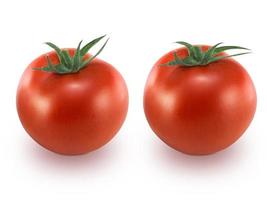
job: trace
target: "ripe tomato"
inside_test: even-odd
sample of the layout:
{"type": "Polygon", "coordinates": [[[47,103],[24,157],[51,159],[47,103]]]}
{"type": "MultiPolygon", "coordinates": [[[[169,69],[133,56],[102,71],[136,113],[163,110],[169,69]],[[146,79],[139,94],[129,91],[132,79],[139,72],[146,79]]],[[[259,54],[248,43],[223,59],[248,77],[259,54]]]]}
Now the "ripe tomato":
{"type": "Polygon", "coordinates": [[[205,46],[195,46],[182,42],[177,42],[191,48],[179,48],[166,54],[157,61],[149,75],[145,88],[144,95],[144,109],[146,117],[150,126],[160,139],[173,148],[185,153],[197,155],[214,153],[227,147],[233,143],[242,135],[249,125],[254,115],[256,107],[256,92],[252,81],[246,70],[237,62],[233,59],[228,57],[222,50],[227,50],[233,48],[245,49],[245,48],[229,46],[214,51],[210,61],[203,64],[194,60],[186,66],[179,64],[183,58],[185,62],[189,60],[188,57],[192,57],[193,50],[197,50],[203,55],[212,48],[205,46]],[[177,58],[177,62],[171,61],[175,57],[177,58]]]}
{"type": "MultiPolygon", "coordinates": [[[[128,105],[128,93],[126,85],[122,77],[118,71],[108,63],[96,58],[77,72],[63,74],[47,72],[33,69],[48,65],[46,55],[50,60],[51,64],[56,65],[60,63],[59,57],[55,51],[52,51],[35,59],[26,69],[21,78],[17,91],[17,110],[22,124],[25,129],[34,140],[44,147],[52,151],[57,153],[70,155],[81,154],[97,149],[111,140],[121,127],[126,116],[128,105]]],[[[72,57],[77,50],[76,49],[65,49],[72,57]]],[[[86,54],[83,59],[84,60],[92,56],[86,54]]]]}

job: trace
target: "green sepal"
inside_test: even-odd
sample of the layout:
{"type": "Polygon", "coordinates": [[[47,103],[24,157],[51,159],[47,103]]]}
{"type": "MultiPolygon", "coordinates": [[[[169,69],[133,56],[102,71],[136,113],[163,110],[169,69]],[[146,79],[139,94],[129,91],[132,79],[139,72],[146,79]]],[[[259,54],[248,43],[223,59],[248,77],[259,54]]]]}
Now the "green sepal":
{"type": "Polygon", "coordinates": [[[209,48],[205,53],[201,61],[201,64],[206,64],[210,59],[213,55],[216,48],[218,46],[223,43],[217,43],[217,44],[209,48]]]}
{"type": "Polygon", "coordinates": [[[82,62],[82,63],[78,69],[79,70],[83,68],[87,65],[96,57],[100,54],[106,45],[109,39],[109,37],[106,41],[96,54],[90,57],[86,60],[82,62]]]}
{"type": "Polygon", "coordinates": [[[45,57],[47,61],[47,66],[40,68],[34,68],[32,69],[37,70],[49,72],[56,72],[55,66],[53,65],[48,55],[45,56],[45,57]]]}
{"type": "Polygon", "coordinates": [[[97,38],[93,40],[87,44],[82,48],[80,52],[81,56],[83,56],[96,44],[103,38],[107,35],[103,35],[103,36],[97,38]]]}
{"type": "Polygon", "coordinates": [[[187,48],[189,57],[195,57],[195,53],[193,45],[190,44],[186,42],[182,41],[177,41],[176,43],[183,45],[187,48]]]}
{"type": "Polygon", "coordinates": [[[215,49],[214,54],[217,54],[227,50],[231,50],[236,49],[246,50],[250,51],[250,49],[238,46],[221,46],[223,47],[219,47],[215,49]]]}
{"type": "Polygon", "coordinates": [[[70,55],[68,51],[66,50],[62,50],[62,53],[65,61],[68,66],[72,66],[73,64],[73,60],[72,60],[70,55]]]}
{"type": "Polygon", "coordinates": [[[222,56],[218,56],[218,54],[227,50],[231,50],[235,49],[242,50],[251,50],[249,49],[244,47],[236,46],[219,46],[223,43],[218,43],[215,45],[211,47],[206,51],[202,51],[201,47],[197,46],[193,46],[192,44],[182,41],[179,41],[175,43],[177,43],[182,45],[186,47],[188,51],[188,56],[182,59],[177,56],[176,51],[173,55],[174,59],[164,64],[161,64],[161,66],[178,66],[176,65],[187,67],[200,66],[204,66],[210,64],[210,63],[218,61],[222,59],[230,58],[230,57],[242,55],[250,53],[250,52],[239,53],[231,55],[222,56]]]}
{"type": "Polygon", "coordinates": [[[81,59],[80,52],[80,48],[82,41],[80,41],[74,55],[73,60],[73,71],[76,71],[80,65],[81,59]]]}
{"type": "Polygon", "coordinates": [[[62,51],[59,47],[54,44],[50,42],[46,42],[45,44],[46,44],[55,50],[59,59],[60,63],[64,64],[65,66],[66,64],[64,57],[62,53],[62,51]]]}
{"type": "Polygon", "coordinates": [[[199,64],[199,62],[193,58],[191,57],[185,57],[187,58],[183,59],[183,63],[184,62],[186,66],[190,66],[199,64]]]}
{"type": "Polygon", "coordinates": [[[218,56],[211,58],[207,64],[209,64],[209,63],[217,61],[223,59],[236,56],[247,54],[252,53],[250,52],[245,52],[243,53],[234,54],[230,55],[222,56],[218,56]]]}
{"type": "Polygon", "coordinates": [[[53,67],[56,69],[56,73],[61,74],[71,73],[71,69],[67,68],[65,68],[67,67],[62,64],[59,64],[53,67]]]}
{"type": "Polygon", "coordinates": [[[204,54],[199,46],[194,46],[195,59],[198,60],[202,60],[204,55],[204,54]]]}
{"type": "Polygon", "coordinates": [[[76,73],[77,72],[86,66],[95,58],[100,54],[106,45],[109,39],[106,40],[106,41],[102,47],[98,50],[96,54],[92,56],[85,60],[84,61],[84,57],[92,47],[105,37],[105,35],[92,40],[83,47],[81,48],[82,41],[80,41],[75,52],[73,57],[71,57],[68,51],[64,49],[60,49],[59,47],[54,44],[50,42],[46,42],[47,45],[54,49],[57,55],[59,60],[59,64],[55,65],[53,65],[49,57],[47,56],[46,55],[47,62],[47,66],[46,66],[39,68],[33,68],[34,70],[38,70],[60,74],[76,73]]]}

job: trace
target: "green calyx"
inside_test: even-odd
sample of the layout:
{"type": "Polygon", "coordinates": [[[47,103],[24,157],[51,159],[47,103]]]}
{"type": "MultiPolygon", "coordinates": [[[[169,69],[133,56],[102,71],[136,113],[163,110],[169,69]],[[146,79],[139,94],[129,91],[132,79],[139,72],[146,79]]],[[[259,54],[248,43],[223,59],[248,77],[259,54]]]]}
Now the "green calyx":
{"type": "Polygon", "coordinates": [[[178,57],[176,52],[174,52],[174,60],[162,65],[163,66],[175,66],[177,65],[185,67],[202,66],[204,66],[216,61],[235,56],[243,55],[251,52],[246,52],[229,55],[225,55],[219,56],[218,54],[227,50],[238,49],[247,50],[251,50],[246,48],[238,46],[219,46],[223,43],[219,43],[209,48],[207,51],[203,52],[201,48],[198,46],[193,45],[186,42],[180,41],[179,41],[175,43],[177,43],[183,45],[187,48],[188,54],[187,58],[182,59],[178,57]]]}
{"type": "Polygon", "coordinates": [[[32,69],[55,73],[58,74],[63,74],[76,73],[78,72],[89,64],[95,57],[99,55],[106,45],[108,41],[108,38],[105,42],[95,55],[92,56],[86,59],[84,59],[84,57],[93,46],[98,43],[101,39],[105,37],[105,35],[92,40],[81,48],[81,45],[82,41],[80,41],[73,57],[71,57],[68,51],[60,48],[54,44],[49,42],[46,42],[47,45],[54,49],[59,59],[59,64],[55,65],[53,65],[48,55],[46,56],[47,62],[47,66],[46,66],[39,68],[34,68],[32,69]]]}

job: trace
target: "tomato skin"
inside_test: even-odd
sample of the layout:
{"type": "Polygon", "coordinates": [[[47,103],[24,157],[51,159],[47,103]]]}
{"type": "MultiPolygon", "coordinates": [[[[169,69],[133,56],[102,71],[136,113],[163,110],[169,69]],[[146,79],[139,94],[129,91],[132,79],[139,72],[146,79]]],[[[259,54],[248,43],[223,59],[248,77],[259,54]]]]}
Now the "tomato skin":
{"type": "MultiPolygon", "coordinates": [[[[253,118],[256,108],[256,92],[252,80],[244,68],[238,63],[232,59],[225,59],[212,63],[207,66],[188,67],[190,68],[181,67],[159,66],[173,59],[173,53],[176,52],[179,57],[184,58],[188,55],[186,48],[180,48],[166,54],[157,61],[148,77],[144,93],[144,109],[146,117],[151,128],[161,140],[176,150],[189,154],[196,155],[202,155],[214,153],[227,147],[233,143],[242,135],[249,125],[253,118]]],[[[207,50],[208,46],[202,46],[202,50],[207,50]]]]}
{"type": "MultiPolygon", "coordinates": [[[[34,60],[26,69],[21,78],[17,91],[17,96],[16,101],[18,114],[22,124],[25,129],[34,140],[44,147],[54,152],[69,155],[83,154],[94,150],[102,146],[112,139],[124,122],[127,113],[128,105],[128,91],[125,82],[119,72],[109,64],[101,60],[96,58],[86,67],[77,73],[63,75],[34,70],[31,68],[47,66],[47,62],[44,54],[34,60]]],[[[59,63],[58,56],[53,52],[47,53],[51,59],[53,64],[59,63]]],[[[67,49],[72,56],[75,51],[74,49],[67,49]]]]}

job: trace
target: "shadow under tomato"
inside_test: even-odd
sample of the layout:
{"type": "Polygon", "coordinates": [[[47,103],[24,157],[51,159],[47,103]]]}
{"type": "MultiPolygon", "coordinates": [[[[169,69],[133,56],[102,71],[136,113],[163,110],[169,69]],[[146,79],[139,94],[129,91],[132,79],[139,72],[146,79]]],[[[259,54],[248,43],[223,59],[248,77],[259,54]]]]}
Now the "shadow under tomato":
{"type": "Polygon", "coordinates": [[[162,142],[154,142],[153,147],[154,154],[154,158],[159,164],[161,168],[167,168],[171,170],[184,172],[187,174],[193,174],[204,175],[221,172],[228,172],[238,168],[246,159],[248,149],[248,145],[246,141],[242,138],[229,147],[223,150],[213,154],[209,155],[202,155],[200,156],[184,154],[171,148],[162,142]]]}
{"type": "Polygon", "coordinates": [[[83,174],[92,172],[96,173],[102,170],[108,170],[109,166],[112,166],[112,164],[116,163],[116,159],[118,158],[119,149],[117,144],[113,144],[117,142],[112,141],[100,148],[92,152],[85,154],[81,155],[69,156],[65,155],[57,154],[46,149],[41,146],[33,141],[27,140],[24,145],[26,157],[28,162],[36,167],[40,170],[47,172],[54,172],[64,174],[83,174]]]}

